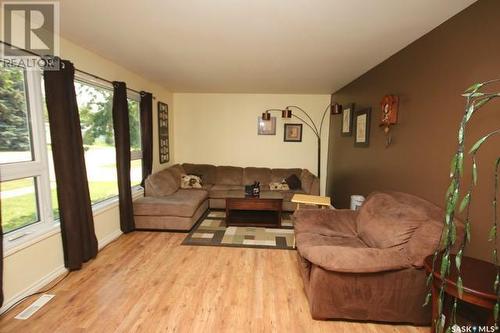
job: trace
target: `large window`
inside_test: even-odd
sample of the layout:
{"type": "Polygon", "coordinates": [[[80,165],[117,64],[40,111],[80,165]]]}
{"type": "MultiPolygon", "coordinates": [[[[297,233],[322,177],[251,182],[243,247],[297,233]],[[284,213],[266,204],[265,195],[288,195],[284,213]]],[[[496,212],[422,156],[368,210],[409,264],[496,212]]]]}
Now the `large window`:
{"type": "Polygon", "coordinates": [[[141,141],[140,122],[139,101],[138,103],[139,96],[128,97],[129,118],[130,130],[131,154],[131,186],[139,186],[142,180],[142,146],[141,141]]]}
{"type": "MultiPolygon", "coordinates": [[[[26,71],[21,68],[8,68],[0,65],[0,192],[2,223],[6,246],[17,244],[24,236],[41,232],[50,228],[59,217],[55,177],[51,149],[50,131],[45,103],[41,71],[26,71]]],[[[101,203],[118,195],[116,164],[112,115],[112,86],[105,84],[96,83],[77,76],[75,87],[79,109],[88,179],[92,204],[101,203]]],[[[131,143],[131,176],[132,186],[139,188],[142,175],[142,154],[139,115],[139,95],[131,94],[128,96],[131,143]]]]}
{"type": "Polygon", "coordinates": [[[51,191],[46,143],[46,127],[43,115],[41,80],[41,73],[36,71],[26,71],[21,68],[10,68],[0,65],[0,190],[2,225],[4,234],[10,234],[6,241],[13,241],[38,229],[48,228],[52,225],[54,213],[53,208],[57,211],[57,203],[53,205],[55,190],[51,191]]]}
{"type": "MultiPolygon", "coordinates": [[[[80,116],[89,188],[92,204],[104,201],[118,195],[116,160],[113,126],[112,109],[113,92],[112,87],[102,83],[93,82],[81,76],[75,83],[75,87],[80,116]]],[[[139,109],[138,96],[128,96],[131,149],[131,178],[132,186],[139,186],[142,176],[142,165],[141,161],[142,155],[139,119],[139,109]]]]}

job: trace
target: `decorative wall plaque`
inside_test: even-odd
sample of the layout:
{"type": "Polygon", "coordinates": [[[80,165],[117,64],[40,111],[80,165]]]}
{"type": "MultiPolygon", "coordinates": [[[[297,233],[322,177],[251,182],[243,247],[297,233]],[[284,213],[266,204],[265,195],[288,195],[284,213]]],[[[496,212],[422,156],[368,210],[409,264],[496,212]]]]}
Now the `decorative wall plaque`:
{"type": "Polygon", "coordinates": [[[158,102],[158,122],[159,144],[159,160],[161,164],[169,162],[170,158],[169,143],[169,131],[168,124],[169,120],[168,113],[168,105],[162,102],[158,102]]]}

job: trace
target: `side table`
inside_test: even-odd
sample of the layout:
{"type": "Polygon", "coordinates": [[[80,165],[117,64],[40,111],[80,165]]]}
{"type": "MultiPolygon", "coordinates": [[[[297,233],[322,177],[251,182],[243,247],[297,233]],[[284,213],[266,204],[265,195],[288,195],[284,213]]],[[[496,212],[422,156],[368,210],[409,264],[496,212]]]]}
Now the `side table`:
{"type": "MultiPolygon", "coordinates": [[[[493,287],[496,275],[496,268],[493,264],[480,260],[469,257],[462,257],[461,266],[461,275],[463,283],[463,291],[461,299],[458,296],[458,290],[456,282],[458,276],[455,261],[455,255],[450,255],[450,274],[446,277],[445,300],[443,303],[443,313],[448,317],[450,309],[445,306],[447,304],[446,299],[452,297],[458,298],[463,302],[478,306],[484,308],[489,313],[486,325],[494,325],[493,308],[496,302],[496,296],[493,287]]],[[[436,260],[432,286],[432,327],[431,332],[435,332],[435,323],[438,316],[438,300],[442,279],[440,274],[441,256],[437,256],[436,260]]],[[[424,259],[424,266],[427,273],[432,271],[433,254],[424,259]]]]}

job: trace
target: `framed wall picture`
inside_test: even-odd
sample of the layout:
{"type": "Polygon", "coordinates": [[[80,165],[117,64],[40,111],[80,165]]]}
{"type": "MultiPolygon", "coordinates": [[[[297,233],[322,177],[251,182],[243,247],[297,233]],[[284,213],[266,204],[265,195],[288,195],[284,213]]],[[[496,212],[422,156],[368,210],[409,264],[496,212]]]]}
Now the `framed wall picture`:
{"type": "Polygon", "coordinates": [[[169,162],[170,158],[169,143],[169,129],[168,125],[169,121],[168,109],[168,105],[162,102],[158,102],[158,122],[159,144],[159,160],[161,164],[169,162]]]}
{"type": "Polygon", "coordinates": [[[276,117],[271,117],[271,119],[269,120],[264,120],[259,115],[258,120],[258,135],[276,135],[276,117]]]}
{"type": "Polygon", "coordinates": [[[355,136],[354,147],[368,147],[369,145],[370,128],[371,112],[371,108],[367,108],[355,112],[354,121],[355,131],[355,136]]]}
{"type": "Polygon", "coordinates": [[[295,124],[285,123],[284,126],[284,141],[287,142],[301,142],[302,140],[302,133],[303,125],[301,124],[295,124]]]}
{"type": "Polygon", "coordinates": [[[341,132],[341,136],[352,136],[353,126],[353,125],[354,103],[349,103],[344,106],[343,107],[342,113],[341,132]]]}

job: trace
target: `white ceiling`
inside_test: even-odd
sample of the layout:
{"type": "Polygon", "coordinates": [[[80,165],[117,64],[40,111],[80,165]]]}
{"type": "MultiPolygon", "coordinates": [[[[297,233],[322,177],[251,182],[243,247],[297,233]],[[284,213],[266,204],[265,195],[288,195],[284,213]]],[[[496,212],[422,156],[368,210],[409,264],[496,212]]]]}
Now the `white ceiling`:
{"type": "Polygon", "coordinates": [[[163,85],[174,92],[305,93],[330,93],[340,88],[468,6],[476,0],[240,0],[126,0],[61,0],[61,33],[64,37],[122,65],[129,69],[163,85]]]}

